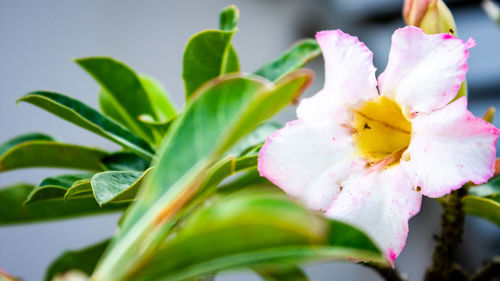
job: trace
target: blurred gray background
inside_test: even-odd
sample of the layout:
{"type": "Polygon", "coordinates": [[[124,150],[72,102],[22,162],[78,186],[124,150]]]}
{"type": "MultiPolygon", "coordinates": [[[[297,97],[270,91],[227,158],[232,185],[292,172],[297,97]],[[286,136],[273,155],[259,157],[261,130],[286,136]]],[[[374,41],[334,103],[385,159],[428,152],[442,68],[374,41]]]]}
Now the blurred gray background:
{"type": "MultiPolygon", "coordinates": [[[[73,62],[72,58],[96,55],[107,55],[123,61],[137,71],[150,74],[162,81],[179,107],[183,106],[184,89],[181,74],[182,53],[186,42],[191,35],[204,29],[217,27],[219,10],[229,4],[237,4],[241,13],[239,30],[234,39],[243,71],[251,72],[278,55],[295,41],[304,37],[312,37],[317,30],[340,28],[361,38],[375,54],[375,65],[381,72],[385,67],[390,45],[390,37],[395,28],[403,26],[401,15],[402,0],[333,0],[329,1],[281,0],[214,1],[200,0],[171,1],[149,0],[136,1],[122,0],[46,0],[0,0],[0,142],[22,133],[36,131],[46,132],[67,142],[96,146],[111,150],[119,148],[103,139],[28,104],[15,105],[15,99],[32,90],[44,89],[57,91],[74,97],[96,108],[98,85],[73,62]]],[[[46,266],[64,250],[79,248],[102,240],[113,234],[119,215],[112,214],[56,222],[0,227],[0,267],[28,281],[41,280],[46,266]]],[[[478,45],[471,50],[468,75],[471,111],[480,116],[490,106],[500,106],[500,29],[484,13],[479,6],[480,1],[448,1],[457,22],[459,36],[463,38],[474,37],[478,45]]],[[[438,233],[441,211],[436,202],[425,199],[420,214],[411,221],[407,246],[396,262],[397,267],[414,280],[420,280],[432,254],[433,234],[438,233]]],[[[478,266],[486,259],[500,252],[500,231],[491,223],[475,218],[467,218],[464,242],[460,250],[460,259],[469,271],[478,266]]],[[[351,263],[325,263],[305,266],[311,280],[382,280],[369,269],[351,263]]],[[[62,172],[54,169],[29,169],[0,174],[0,186],[22,181],[37,183],[44,177],[62,172]]],[[[322,87],[323,79],[322,59],[318,59],[308,66],[316,72],[316,81],[306,95],[312,95],[322,87]]],[[[260,280],[253,273],[246,271],[219,274],[216,280],[260,280]]],[[[295,119],[294,108],[289,108],[280,114],[277,119],[283,121],[295,119]]]]}

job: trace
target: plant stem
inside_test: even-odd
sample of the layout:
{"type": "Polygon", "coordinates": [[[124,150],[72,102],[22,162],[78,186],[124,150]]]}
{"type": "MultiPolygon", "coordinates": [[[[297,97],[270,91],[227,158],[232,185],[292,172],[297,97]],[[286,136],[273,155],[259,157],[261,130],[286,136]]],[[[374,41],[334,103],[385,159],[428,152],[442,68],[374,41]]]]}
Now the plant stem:
{"type": "Polygon", "coordinates": [[[498,277],[500,277],[500,257],[496,257],[490,261],[485,265],[481,268],[472,276],[471,281],[489,281],[493,280],[498,277]]]}
{"type": "Polygon", "coordinates": [[[382,277],[386,280],[389,281],[407,281],[407,279],[401,276],[397,270],[389,266],[385,265],[381,265],[376,263],[368,262],[363,262],[360,264],[373,269],[382,277]]]}
{"type": "Polygon", "coordinates": [[[450,193],[442,202],[444,211],[442,217],[442,229],[440,234],[438,237],[433,256],[433,263],[428,269],[425,276],[425,281],[444,281],[448,280],[453,281],[468,280],[468,276],[464,272],[455,262],[455,257],[458,246],[461,243],[465,217],[462,203],[462,199],[467,193],[467,188],[465,186],[450,193]]]}

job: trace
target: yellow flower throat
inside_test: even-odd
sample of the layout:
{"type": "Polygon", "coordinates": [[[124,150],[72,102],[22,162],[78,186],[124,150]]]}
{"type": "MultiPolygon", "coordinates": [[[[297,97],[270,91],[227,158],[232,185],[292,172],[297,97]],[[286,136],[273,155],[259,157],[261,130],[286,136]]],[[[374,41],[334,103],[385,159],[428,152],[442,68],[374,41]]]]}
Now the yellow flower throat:
{"type": "Polygon", "coordinates": [[[354,130],[354,142],[360,155],[366,159],[369,163],[374,163],[390,157],[394,158],[391,164],[399,162],[402,154],[410,144],[411,136],[411,124],[403,114],[401,108],[395,101],[384,96],[380,96],[373,100],[366,102],[358,108],[353,110],[352,126],[354,130]]]}

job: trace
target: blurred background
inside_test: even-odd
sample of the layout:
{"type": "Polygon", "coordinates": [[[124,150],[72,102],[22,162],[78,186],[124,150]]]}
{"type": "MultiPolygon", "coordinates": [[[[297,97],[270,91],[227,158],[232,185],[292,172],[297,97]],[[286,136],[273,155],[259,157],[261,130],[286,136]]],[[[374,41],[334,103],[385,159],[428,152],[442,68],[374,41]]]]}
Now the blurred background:
{"type": "MultiPolygon", "coordinates": [[[[44,89],[57,91],[76,98],[97,108],[98,85],[70,59],[95,55],[111,56],[126,63],[139,72],[151,74],[164,83],[179,108],[183,106],[184,90],[181,75],[182,52],[189,36],[204,29],[217,28],[219,10],[228,4],[236,4],[240,9],[239,31],[235,36],[233,42],[238,52],[242,69],[250,73],[263,64],[276,57],[298,39],[314,36],[316,31],[339,28],[358,37],[375,53],[374,62],[379,74],[385,67],[390,45],[390,38],[394,29],[405,25],[401,18],[402,0],[255,0],[251,1],[195,0],[178,1],[144,0],[140,1],[120,0],[45,0],[0,0],[0,142],[22,133],[37,131],[47,132],[67,142],[96,146],[111,150],[119,148],[107,141],[28,104],[15,104],[15,99],[32,90],[44,89]]],[[[105,239],[114,233],[119,214],[111,214],[63,221],[0,227],[0,267],[28,281],[41,280],[48,264],[65,250],[80,248],[105,239]]],[[[473,37],[478,45],[470,51],[468,80],[469,84],[469,107],[474,114],[481,116],[490,105],[500,108],[500,28],[480,9],[480,1],[446,1],[455,16],[459,38],[473,37]]],[[[413,280],[421,280],[425,269],[431,261],[434,234],[439,232],[441,209],[435,201],[424,200],[421,213],[411,220],[407,246],[396,262],[397,267],[413,280]]],[[[494,224],[468,216],[463,244],[460,249],[460,261],[470,271],[495,254],[500,254],[500,231],[494,224]]],[[[322,263],[304,267],[312,280],[383,280],[369,269],[351,263],[322,263]]],[[[32,169],[0,173],[0,186],[22,181],[37,183],[47,176],[55,175],[62,172],[54,169],[32,169]]],[[[321,58],[308,65],[316,74],[316,81],[306,95],[312,95],[323,86],[323,63],[321,58]]],[[[216,280],[261,280],[248,270],[219,274],[216,280]]],[[[295,108],[288,108],[276,118],[280,121],[295,119],[295,108]]]]}

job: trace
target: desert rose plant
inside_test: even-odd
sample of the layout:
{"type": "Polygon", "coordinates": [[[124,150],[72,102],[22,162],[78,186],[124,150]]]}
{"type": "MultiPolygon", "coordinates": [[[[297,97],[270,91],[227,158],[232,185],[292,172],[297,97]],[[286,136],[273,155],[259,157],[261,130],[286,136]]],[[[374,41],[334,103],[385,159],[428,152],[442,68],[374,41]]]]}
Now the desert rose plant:
{"type": "MultiPolygon", "coordinates": [[[[88,247],[64,253],[49,266],[44,280],[84,280],[101,281],[124,280],[214,280],[216,273],[232,268],[251,268],[265,280],[309,280],[299,266],[315,261],[344,260],[371,267],[387,280],[406,280],[393,265],[407,241],[409,219],[420,211],[422,196],[435,198],[443,205],[442,232],[438,237],[432,263],[425,276],[425,280],[493,280],[500,275],[500,261],[496,258],[472,275],[463,271],[454,259],[456,247],[460,243],[465,214],[483,217],[500,226],[500,179],[495,177],[496,142],[500,131],[491,124],[494,109],[479,119],[467,110],[467,87],[465,81],[469,49],[476,45],[473,39],[459,40],[451,12],[441,0],[411,0],[405,2],[403,13],[408,25],[394,31],[387,68],[376,79],[372,52],[355,37],[338,30],[318,31],[316,38],[299,41],[279,57],[251,73],[242,71],[231,40],[237,29],[239,11],[234,5],[221,10],[219,29],[202,31],[190,38],[184,51],[182,76],[185,86],[186,105],[180,110],[174,106],[163,86],[155,78],[137,73],[123,63],[108,57],[88,57],[74,60],[101,86],[98,111],[73,98],[55,92],[35,91],[20,97],[18,102],[29,103],[120,145],[123,150],[111,152],[75,144],[68,144],[42,133],[25,134],[0,144],[0,171],[34,167],[58,167],[85,171],[46,178],[36,185],[18,184],[0,189],[0,225],[7,225],[114,212],[123,214],[113,238],[88,247]],[[313,72],[301,67],[321,54],[325,61],[325,83],[323,89],[312,97],[300,100],[301,95],[313,82],[313,72]],[[291,103],[298,103],[296,119],[283,126],[268,119],[291,103]]],[[[0,280],[18,280],[1,269],[0,280]]]]}

